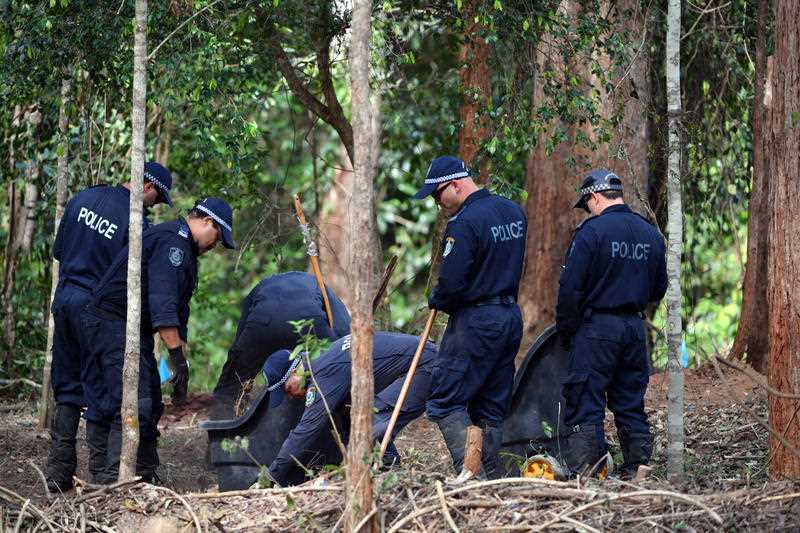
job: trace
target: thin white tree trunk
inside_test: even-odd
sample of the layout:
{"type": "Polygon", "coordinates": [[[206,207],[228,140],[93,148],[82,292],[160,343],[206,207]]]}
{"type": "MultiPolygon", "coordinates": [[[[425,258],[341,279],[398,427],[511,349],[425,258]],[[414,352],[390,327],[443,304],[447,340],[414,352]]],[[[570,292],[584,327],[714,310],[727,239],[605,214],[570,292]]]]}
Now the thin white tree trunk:
{"type": "MultiPolygon", "coordinates": [[[[71,94],[71,78],[63,78],[61,89],[61,100],[59,114],[60,152],[58,156],[54,236],[57,232],[64,212],[67,194],[68,170],[68,126],[67,107],[71,94]]],[[[54,332],[54,320],[51,312],[48,319],[48,328],[47,347],[42,382],[42,393],[40,401],[39,420],[40,429],[50,428],[52,422],[53,408],[53,400],[51,384],[52,356],[54,332]]],[[[51,286],[50,300],[51,307],[59,278],[59,262],[54,258],[51,267],[51,286]]]]}
{"type": "MultiPolygon", "coordinates": [[[[373,324],[372,301],[376,287],[374,246],[369,239],[352,239],[349,256],[349,272],[353,291],[351,356],[352,360],[351,411],[351,428],[348,452],[348,498],[345,531],[353,531],[374,506],[371,472],[372,430],[372,415],[374,387],[372,354],[373,346],[373,324]]],[[[352,195],[348,213],[350,235],[374,235],[374,177],[376,172],[379,149],[379,115],[370,98],[369,74],[370,60],[369,44],[371,33],[372,0],[356,0],[353,7],[350,57],[354,147],[354,173],[352,195]]],[[[378,530],[374,517],[362,526],[360,531],[369,532],[378,530]]]]}
{"type": "Polygon", "coordinates": [[[125,354],[123,374],[123,389],[121,413],[123,436],[120,461],[119,480],[131,479],[135,474],[136,460],[139,441],[138,394],[141,306],[141,270],[144,160],[145,156],[146,98],[147,73],[146,68],[147,46],[147,0],[136,0],[135,11],[134,71],[133,82],[131,177],[130,212],[129,225],[129,250],[127,280],[127,316],[125,354]]]}
{"type": "Polygon", "coordinates": [[[682,333],[680,275],[683,224],[682,218],[680,121],[682,111],[680,81],[681,0],[669,0],[667,20],[666,68],[667,102],[669,122],[668,174],[667,178],[668,226],[667,270],[669,281],[667,296],[668,319],[667,330],[668,357],[667,462],[667,477],[672,482],[681,482],[684,475],[684,378],[680,358],[681,337],[682,333]]]}

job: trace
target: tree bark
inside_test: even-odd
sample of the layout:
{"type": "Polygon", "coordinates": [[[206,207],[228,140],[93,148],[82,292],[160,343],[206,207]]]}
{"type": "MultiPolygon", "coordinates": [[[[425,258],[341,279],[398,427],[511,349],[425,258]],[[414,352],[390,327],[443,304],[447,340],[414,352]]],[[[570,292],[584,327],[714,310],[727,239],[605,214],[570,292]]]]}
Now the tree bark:
{"type": "Polygon", "coordinates": [[[119,480],[134,478],[139,440],[138,393],[141,320],[141,280],[143,193],[143,180],[145,152],[146,98],[147,75],[146,71],[148,0],[135,0],[135,26],[132,119],[131,183],[129,228],[129,249],[127,279],[127,309],[125,355],[123,371],[123,390],[121,412],[123,437],[120,461],[119,480]]]}
{"type": "MultiPolygon", "coordinates": [[[[625,192],[626,202],[643,215],[648,215],[648,209],[641,197],[646,197],[650,171],[648,150],[650,140],[649,113],[651,86],[647,51],[647,18],[635,0],[623,0],[614,4],[611,16],[618,31],[628,31],[631,35],[631,61],[630,65],[616,66],[605,53],[597,58],[606,70],[613,70],[614,89],[610,94],[589,69],[587,58],[564,59],[561,43],[555,37],[540,40],[536,53],[537,75],[534,85],[533,101],[537,104],[545,101],[543,83],[538,83],[544,70],[554,70],[561,76],[569,75],[578,78],[584,91],[597,90],[601,93],[599,114],[608,119],[615,113],[622,113],[622,119],[609,144],[601,144],[595,152],[576,143],[560,143],[549,155],[544,144],[556,127],[564,127],[569,138],[574,139],[580,130],[590,139],[597,138],[590,125],[573,125],[554,120],[538,138],[526,164],[526,190],[528,194],[525,209],[529,222],[526,246],[526,261],[519,297],[527,338],[534,338],[554,321],[560,267],[575,227],[585,215],[582,211],[571,209],[576,196],[575,190],[585,169],[567,165],[570,158],[593,167],[605,167],[618,173],[626,183],[625,192]]],[[[579,12],[580,4],[574,0],[564,0],[558,8],[572,17],[579,12]]]]}
{"type": "MultiPolygon", "coordinates": [[[[67,77],[62,80],[59,119],[60,148],[61,152],[58,156],[56,186],[56,196],[54,232],[56,236],[64,212],[67,195],[68,169],[68,122],[67,109],[71,96],[71,79],[67,77]]],[[[48,320],[48,326],[47,347],[43,372],[42,385],[39,413],[39,429],[51,428],[54,403],[51,385],[51,378],[54,331],[54,323],[51,311],[48,320]]],[[[51,266],[51,275],[50,310],[57,286],[59,282],[59,262],[53,258],[51,266]]]]}
{"type": "MultiPolygon", "coordinates": [[[[376,289],[375,270],[376,259],[371,243],[366,239],[353,239],[349,258],[351,281],[353,289],[351,356],[352,360],[351,411],[351,426],[348,450],[347,494],[348,500],[345,531],[355,531],[362,520],[367,520],[359,531],[372,532],[377,530],[376,516],[366,519],[374,505],[371,471],[372,429],[372,416],[374,385],[372,356],[373,344],[373,324],[372,301],[376,289]]],[[[380,141],[378,106],[372,102],[369,83],[370,61],[369,42],[371,34],[372,0],[355,0],[353,5],[350,59],[354,149],[354,180],[349,212],[350,234],[373,235],[375,219],[373,180],[377,169],[380,141]]]]}
{"type": "MultiPolygon", "coordinates": [[[[771,117],[765,140],[765,154],[769,162],[770,182],[769,249],[768,259],[767,302],[769,317],[769,349],[768,370],[769,384],[781,392],[796,394],[800,391],[800,336],[798,332],[798,317],[800,313],[800,198],[800,177],[797,172],[800,167],[800,20],[797,15],[797,0],[774,0],[775,43],[771,91],[772,107],[768,113],[771,117]]],[[[769,421],[775,430],[784,434],[787,440],[796,447],[800,447],[800,422],[793,416],[797,401],[769,396],[769,421]]],[[[770,441],[771,461],[769,471],[772,478],[800,478],[800,459],[771,436],[770,441]]]]}
{"type": "Polygon", "coordinates": [[[667,295],[668,392],[667,421],[667,477],[673,483],[682,481],[684,474],[683,452],[684,448],[684,378],[680,358],[680,352],[682,329],[681,312],[680,269],[681,264],[683,221],[681,191],[681,158],[680,123],[682,110],[681,99],[680,70],[681,1],[669,0],[667,17],[666,72],[667,101],[669,122],[668,171],[667,184],[668,206],[668,225],[667,272],[669,280],[667,295]]]}
{"type": "Polygon", "coordinates": [[[729,357],[740,360],[747,353],[747,361],[755,370],[765,373],[767,364],[769,319],[767,301],[767,272],[769,208],[768,200],[769,174],[765,154],[765,121],[765,85],[767,78],[767,64],[766,49],[768,13],[768,0],[757,0],[755,62],[755,88],[751,116],[753,136],[753,172],[748,211],[747,257],[742,286],[743,291],[741,312],[736,335],[729,357]]]}

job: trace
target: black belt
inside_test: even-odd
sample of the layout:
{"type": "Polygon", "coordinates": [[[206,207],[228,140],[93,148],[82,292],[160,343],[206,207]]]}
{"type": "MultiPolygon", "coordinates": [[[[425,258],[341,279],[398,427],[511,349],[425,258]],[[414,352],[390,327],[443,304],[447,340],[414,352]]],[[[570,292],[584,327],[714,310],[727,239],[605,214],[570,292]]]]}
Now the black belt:
{"type": "Polygon", "coordinates": [[[472,306],[497,305],[511,305],[515,304],[515,298],[512,296],[496,296],[488,298],[469,304],[472,306]]]}
{"type": "Polygon", "coordinates": [[[636,316],[642,319],[646,318],[645,312],[641,311],[633,310],[629,308],[609,309],[595,309],[589,308],[584,311],[584,319],[588,320],[593,315],[607,315],[624,317],[625,316],[636,316]]]}
{"type": "Polygon", "coordinates": [[[113,311],[100,307],[93,303],[89,303],[85,308],[86,311],[95,315],[100,318],[108,320],[122,321],[127,320],[125,316],[119,313],[119,311],[113,311]]]}
{"type": "Polygon", "coordinates": [[[65,280],[63,285],[71,285],[78,288],[90,293],[91,293],[93,289],[81,283],[77,282],[73,280],[65,280]]]}

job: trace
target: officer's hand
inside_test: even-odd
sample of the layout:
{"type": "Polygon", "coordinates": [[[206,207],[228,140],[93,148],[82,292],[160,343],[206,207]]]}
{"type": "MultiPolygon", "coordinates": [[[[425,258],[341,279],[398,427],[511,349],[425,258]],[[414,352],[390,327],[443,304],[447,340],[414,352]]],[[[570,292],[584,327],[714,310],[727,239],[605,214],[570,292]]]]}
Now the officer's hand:
{"type": "Polygon", "coordinates": [[[188,386],[188,363],[184,355],[182,346],[177,347],[169,350],[169,362],[174,374],[169,382],[173,385],[172,399],[174,404],[180,404],[186,401],[188,386]]]}

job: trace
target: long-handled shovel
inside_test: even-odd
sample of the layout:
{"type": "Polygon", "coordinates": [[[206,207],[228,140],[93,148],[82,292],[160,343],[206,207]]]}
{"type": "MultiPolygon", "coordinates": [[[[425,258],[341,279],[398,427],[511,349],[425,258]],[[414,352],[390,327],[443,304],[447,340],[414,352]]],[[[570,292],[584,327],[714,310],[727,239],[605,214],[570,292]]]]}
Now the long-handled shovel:
{"type": "Polygon", "coordinates": [[[296,194],[294,198],[294,208],[303,234],[304,240],[307,246],[307,251],[314,274],[322,296],[330,328],[333,329],[334,325],[332,312],[326,289],[318,261],[318,253],[316,244],[311,237],[302,207],[299,194],[296,194]]]}
{"type": "Polygon", "coordinates": [[[392,433],[398,417],[406,397],[412,380],[417,367],[426,342],[430,334],[437,312],[434,308],[430,313],[423,331],[420,337],[418,345],[395,406],[387,428],[382,440],[380,450],[380,458],[384,455],[391,439],[392,433]]]}

